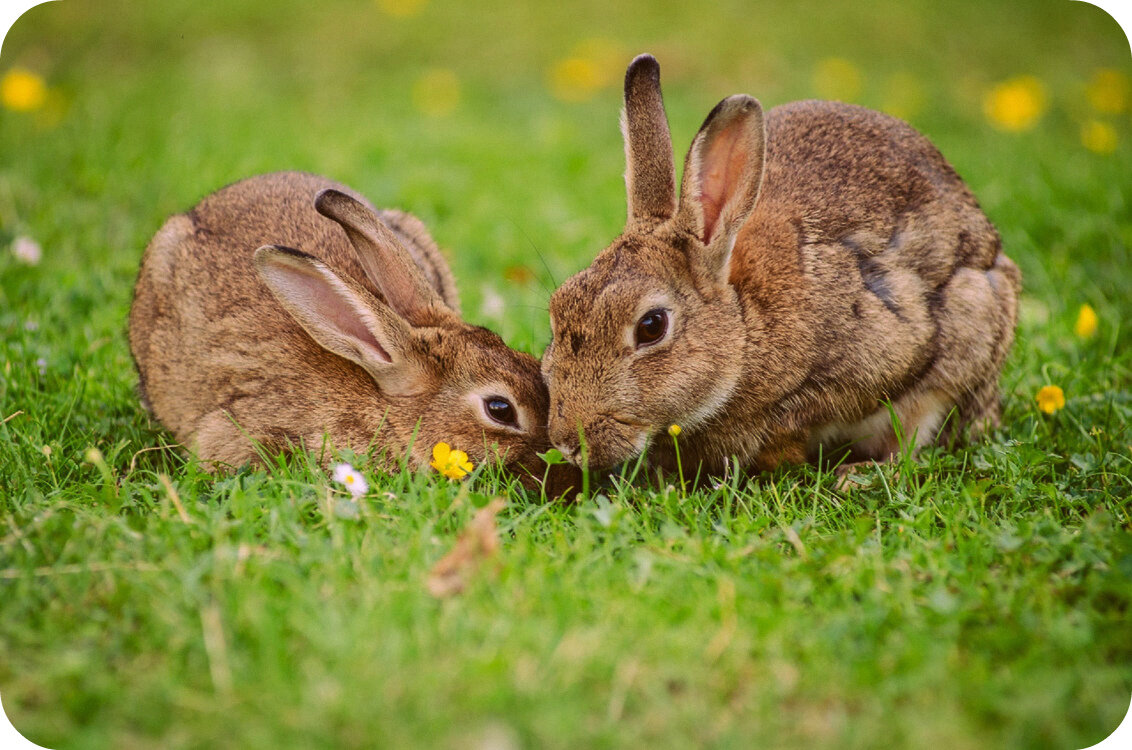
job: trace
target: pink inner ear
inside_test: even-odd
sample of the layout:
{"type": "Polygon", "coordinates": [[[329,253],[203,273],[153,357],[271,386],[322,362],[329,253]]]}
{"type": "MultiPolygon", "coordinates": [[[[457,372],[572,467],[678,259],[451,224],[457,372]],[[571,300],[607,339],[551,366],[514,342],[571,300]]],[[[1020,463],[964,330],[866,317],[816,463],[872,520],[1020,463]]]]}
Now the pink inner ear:
{"type": "Polygon", "coordinates": [[[722,130],[713,138],[703,153],[700,168],[701,172],[699,196],[704,217],[704,244],[709,244],[716,230],[723,208],[741,186],[739,182],[746,166],[748,155],[742,144],[743,127],[741,122],[736,122],[722,130]]]}
{"type": "Polygon", "coordinates": [[[296,300],[304,300],[316,326],[319,318],[326,324],[340,333],[357,340],[373,349],[380,359],[388,363],[392,360],[366,325],[360,314],[341,293],[320,276],[303,270],[293,274],[290,281],[292,288],[298,294],[296,300]]]}
{"type": "Polygon", "coordinates": [[[327,316],[332,318],[334,323],[343,333],[356,339],[373,349],[380,359],[385,362],[390,362],[391,358],[364,323],[359,314],[346,301],[331,295],[333,301],[324,308],[327,316]]]}

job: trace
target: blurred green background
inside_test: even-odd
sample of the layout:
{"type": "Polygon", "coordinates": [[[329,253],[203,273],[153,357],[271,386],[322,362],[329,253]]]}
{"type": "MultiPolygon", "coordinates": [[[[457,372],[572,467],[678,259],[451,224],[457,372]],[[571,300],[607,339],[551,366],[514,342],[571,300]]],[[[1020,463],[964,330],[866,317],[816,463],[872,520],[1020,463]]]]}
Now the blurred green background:
{"type": "MultiPolygon", "coordinates": [[[[1062,0],[1010,2],[716,2],[706,6],[682,2],[456,3],[433,0],[380,0],[373,2],[91,2],[69,0],[37,6],[20,20],[5,39],[0,73],[19,67],[43,78],[47,94],[37,111],[0,113],[0,243],[26,233],[44,247],[44,268],[66,274],[111,274],[110,300],[119,305],[143,245],[167,214],[187,208],[206,193],[250,174],[292,167],[322,173],[355,186],[377,203],[420,214],[449,252],[470,318],[495,326],[514,344],[539,351],[547,339],[544,302],[552,285],[582,266],[618,231],[624,219],[623,158],[617,122],[622,72],[631,56],[648,50],[659,57],[676,150],[681,157],[704,114],[724,95],[747,91],[769,106],[802,97],[839,98],[891,111],[927,133],[974,187],[1035,291],[1092,299],[1113,314],[1128,255],[1112,245],[1114,225],[1095,214],[1129,214],[1120,192],[1129,175],[1129,48],[1116,22],[1094,6],[1062,0]],[[503,315],[493,292],[515,307],[503,315]]],[[[1057,298],[1039,305],[1059,313],[1057,298]]]]}
{"type": "Polygon", "coordinates": [[[499,715],[529,747],[743,745],[749,738],[796,746],[1078,747],[1098,741],[1128,705],[1128,521],[1132,282],[1132,61],[1126,36],[1101,9],[1070,0],[799,2],[447,2],[440,0],[161,2],[62,0],[31,9],[10,31],[0,52],[0,626],[0,686],[38,737],[90,746],[367,745],[383,735],[399,746],[518,747],[508,728],[493,746],[464,730],[499,715]],[[165,219],[223,185],[258,172],[302,168],[346,182],[380,205],[417,213],[449,255],[468,317],[536,355],[546,346],[549,291],[606,245],[624,223],[623,155],[618,122],[624,65],[644,50],[657,55],[678,159],[711,106],[729,93],[748,92],[769,106],[804,97],[836,98],[890,111],[927,133],[971,185],[1025,275],[1018,339],[1004,374],[1005,428],[969,453],[942,451],[847,500],[805,466],[743,485],[734,499],[641,490],[569,510],[511,497],[501,577],[457,602],[434,603],[419,583],[469,512],[464,490],[426,476],[378,478],[358,521],[322,513],[323,476],[314,468],[213,479],[160,447],[166,439],[141,410],[124,333],[131,288],[143,247],[165,219]],[[1034,394],[1047,383],[1063,387],[1068,406],[1052,418],[1037,411],[1034,394]],[[207,639],[228,632],[232,674],[226,695],[207,639]],[[159,472],[171,474],[195,521],[184,525],[169,510],[159,472]],[[736,641],[705,659],[704,641],[720,632],[736,641]],[[82,462],[98,446],[106,463],[82,462]]]}

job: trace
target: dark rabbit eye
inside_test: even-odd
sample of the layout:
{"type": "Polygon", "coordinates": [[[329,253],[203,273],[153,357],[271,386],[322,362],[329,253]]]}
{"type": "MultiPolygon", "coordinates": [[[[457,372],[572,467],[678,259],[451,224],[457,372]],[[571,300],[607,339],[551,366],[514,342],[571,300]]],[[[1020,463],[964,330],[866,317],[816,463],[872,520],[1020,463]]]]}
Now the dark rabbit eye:
{"type": "Polygon", "coordinates": [[[662,309],[649,310],[638,322],[635,333],[637,347],[646,346],[657,342],[664,337],[668,326],[668,316],[666,311],[662,309]]]}
{"type": "Polygon", "coordinates": [[[516,410],[510,402],[502,397],[494,396],[483,399],[486,412],[491,419],[503,425],[510,426],[518,426],[516,410]]]}

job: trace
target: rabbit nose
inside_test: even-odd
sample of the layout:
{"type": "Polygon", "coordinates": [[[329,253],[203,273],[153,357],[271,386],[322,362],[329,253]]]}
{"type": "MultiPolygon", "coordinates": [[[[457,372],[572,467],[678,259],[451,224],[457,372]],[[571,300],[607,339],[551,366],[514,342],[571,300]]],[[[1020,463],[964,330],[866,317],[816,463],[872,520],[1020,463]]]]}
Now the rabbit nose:
{"type": "Polygon", "coordinates": [[[575,431],[552,424],[549,433],[550,439],[555,448],[559,450],[567,460],[573,463],[577,462],[580,451],[580,441],[577,432],[575,431]]]}
{"type": "Polygon", "coordinates": [[[560,442],[555,442],[554,445],[563,455],[567,460],[576,465],[579,459],[580,453],[580,447],[576,445],[571,445],[560,442]]]}

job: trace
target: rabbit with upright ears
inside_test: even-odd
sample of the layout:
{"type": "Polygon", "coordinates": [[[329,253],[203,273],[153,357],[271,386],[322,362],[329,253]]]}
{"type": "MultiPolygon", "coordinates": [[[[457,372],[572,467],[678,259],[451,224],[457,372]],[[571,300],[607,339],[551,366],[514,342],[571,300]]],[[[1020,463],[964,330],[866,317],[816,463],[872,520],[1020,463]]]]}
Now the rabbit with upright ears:
{"type": "MultiPolygon", "coordinates": [[[[566,281],[549,301],[553,339],[542,361],[551,396],[550,439],[573,462],[606,469],[638,455],[661,430],[678,423],[681,461],[710,473],[722,472],[733,455],[745,468],[766,469],[839,451],[852,460],[889,459],[900,447],[889,406],[904,437],[919,447],[941,436],[984,429],[1000,420],[998,378],[1013,338],[1021,274],[1001,250],[1000,237],[956,172],[928,140],[902,121],[868,109],[835,102],[801,101],[764,112],[755,98],[728,96],[712,110],[690,146],[677,199],[673,154],[655,58],[642,54],[627,69],[622,123],[627,161],[628,220],[624,232],[584,270],[566,281]]],[[[649,456],[661,467],[675,466],[671,440],[654,440],[649,456]]]]}
{"type": "Polygon", "coordinates": [[[422,223],[410,214],[375,210],[348,188],[312,174],[288,172],[249,178],[208,196],[189,212],[171,217],[147,246],[137,280],[128,328],[144,403],[182,444],[206,461],[234,467],[257,459],[257,449],[271,452],[301,446],[329,457],[324,438],[336,449],[379,450],[391,467],[411,444],[411,464],[428,465],[433,446],[442,441],[467,452],[474,462],[499,458],[530,485],[544,474],[537,452],[546,450],[547,393],[535,358],[509,349],[496,334],[461,320],[451,271],[422,223]]]}

